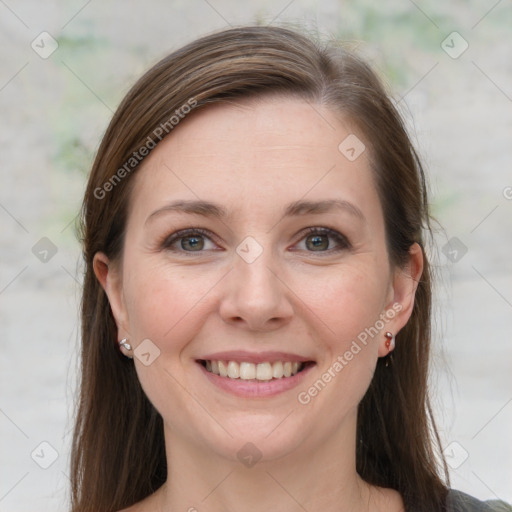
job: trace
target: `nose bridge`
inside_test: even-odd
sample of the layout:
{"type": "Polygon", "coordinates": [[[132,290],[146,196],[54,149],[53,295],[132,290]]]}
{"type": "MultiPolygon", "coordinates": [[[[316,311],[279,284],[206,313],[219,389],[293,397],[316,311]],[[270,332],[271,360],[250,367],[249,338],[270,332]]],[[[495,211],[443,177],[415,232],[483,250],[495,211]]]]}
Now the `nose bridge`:
{"type": "Polygon", "coordinates": [[[235,263],[235,274],[238,278],[237,282],[239,283],[238,292],[241,292],[249,297],[254,296],[255,298],[264,297],[268,300],[272,297],[276,296],[278,292],[278,284],[275,273],[270,270],[272,266],[268,256],[262,254],[256,260],[249,262],[240,257],[235,263]]]}
{"type": "Polygon", "coordinates": [[[221,308],[221,313],[226,320],[246,323],[247,327],[257,330],[265,329],[281,324],[291,317],[293,310],[286,292],[286,288],[277,276],[279,266],[274,260],[273,250],[268,246],[264,247],[248,236],[237,248],[228,286],[221,308]]]}

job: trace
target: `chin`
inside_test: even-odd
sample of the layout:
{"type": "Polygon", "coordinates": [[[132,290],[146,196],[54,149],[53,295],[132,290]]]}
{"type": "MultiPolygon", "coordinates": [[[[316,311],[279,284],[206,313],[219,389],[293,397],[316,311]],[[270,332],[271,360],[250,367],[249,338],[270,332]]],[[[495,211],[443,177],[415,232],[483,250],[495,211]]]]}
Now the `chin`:
{"type": "Polygon", "coordinates": [[[247,456],[262,462],[278,460],[291,454],[305,441],[305,427],[304,422],[290,421],[295,414],[288,411],[280,411],[276,410],[272,412],[242,411],[228,419],[224,417],[222,422],[218,422],[210,418],[206,422],[204,417],[192,419],[181,425],[174,425],[168,429],[171,436],[170,443],[179,442],[179,437],[183,436],[188,439],[187,443],[190,447],[194,444],[201,452],[211,452],[226,460],[239,463],[244,461],[247,456]],[[195,422],[195,428],[191,426],[195,422]]]}

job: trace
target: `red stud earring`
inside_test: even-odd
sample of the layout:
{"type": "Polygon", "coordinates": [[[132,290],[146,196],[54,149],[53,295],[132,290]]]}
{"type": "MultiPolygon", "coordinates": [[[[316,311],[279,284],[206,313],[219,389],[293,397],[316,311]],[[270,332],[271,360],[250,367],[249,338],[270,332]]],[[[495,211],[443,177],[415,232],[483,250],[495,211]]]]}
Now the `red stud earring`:
{"type": "Polygon", "coordinates": [[[392,333],[386,331],[385,336],[387,338],[385,342],[386,349],[390,352],[395,348],[395,339],[392,333]]]}

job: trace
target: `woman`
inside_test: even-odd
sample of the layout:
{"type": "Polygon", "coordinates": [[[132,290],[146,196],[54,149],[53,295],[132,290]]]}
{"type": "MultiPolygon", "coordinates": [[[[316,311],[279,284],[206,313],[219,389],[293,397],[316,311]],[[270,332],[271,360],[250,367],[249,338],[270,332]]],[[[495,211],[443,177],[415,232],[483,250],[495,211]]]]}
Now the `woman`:
{"type": "Polygon", "coordinates": [[[423,171],[396,111],[372,70],[357,57],[336,47],[322,48],[296,32],[278,28],[248,27],[225,31],[194,42],[163,59],[140,79],[120,105],[104,137],[89,179],[83,207],[83,237],[86,268],[82,307],[82,380],[72,459],[72,511],[157,511],[294,510],[379,511],[506,510],[504,503],[485,504],[449,489],[427,391],[431,312],[430,270],[424,249],[424,235],[429,233],[428,206],[423,171]]]}

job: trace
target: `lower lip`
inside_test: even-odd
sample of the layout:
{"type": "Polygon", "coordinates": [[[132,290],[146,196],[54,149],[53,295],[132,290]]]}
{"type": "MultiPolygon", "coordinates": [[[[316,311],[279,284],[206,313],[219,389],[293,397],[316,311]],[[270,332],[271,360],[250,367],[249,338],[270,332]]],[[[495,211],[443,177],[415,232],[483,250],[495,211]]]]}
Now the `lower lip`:
{"type": "Polygon", "coordinates": [[[209,372],[201,363],[197,363],[205,376],[209,379],[209,381],[217,387],[223,390],[239,397],[248,398],[271,397],[292,389],[299,385],[304,379],[307,373],[313,368],[314,364],[309,365],[301,371],[293,376],[267,381],[263,381],[236,379],[225,377],[209,372]]]}

